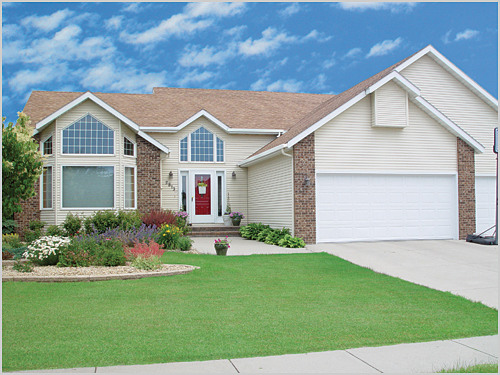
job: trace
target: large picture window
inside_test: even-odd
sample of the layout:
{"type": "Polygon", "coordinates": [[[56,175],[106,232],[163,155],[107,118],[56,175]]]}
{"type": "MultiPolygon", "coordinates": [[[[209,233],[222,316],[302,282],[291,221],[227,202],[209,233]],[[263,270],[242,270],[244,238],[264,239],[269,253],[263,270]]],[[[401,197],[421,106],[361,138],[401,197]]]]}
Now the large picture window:
{"type": "Polygon", "coordinates": [[[62,166],[62,208],[114,208],[114,166],[62,166]]]}
{"type": "Polygon", "coordinates": [[[125,185],[124,183],[125,191],[125,209],[135,209],[136,205],[136,201],[135,186],[136,186],[135,179],[135,167],[125,167],[125,185]]]}
{"type": "Polygon", "coordinates": [[[43,168],[42,177],[42,200],[41,198],[42,204],[42,208],[45,209],[51,209],[52,207],[52,167],[48,166],[43,168]]]}
{"type": "Polygon", "coordinates": [[[224,141],[203,127],[201,127],[184,138],[180,140],[180,154],[179,161],[184,162],[188,161],[195,162],[224,162],[224,141]]]}
{"type": "Polygon", "coordinates": [[[114,131],[89,114],[66,128],[62,132],[62,154],[114,154],[114,131]]]}

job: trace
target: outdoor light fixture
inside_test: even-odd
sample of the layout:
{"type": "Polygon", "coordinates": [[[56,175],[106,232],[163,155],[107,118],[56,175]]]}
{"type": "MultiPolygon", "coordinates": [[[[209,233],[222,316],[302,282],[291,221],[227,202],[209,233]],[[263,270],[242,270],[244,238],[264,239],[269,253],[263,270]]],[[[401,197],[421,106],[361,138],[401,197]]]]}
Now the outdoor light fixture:
{"type": "Polygon", "coordinates": [[[236,174],[234,170],[232,173],[232,177],[235,178],[236,178],[236,174]]]}
{"type": "Polygon", "coordinates": [[[305,181],[304,179],[304,183],[306,186],[310,186],[311,182],[309,177],[306,176],[305,181]]]}
{"type": "Polygon", "coordinates": [[[170,178],[173,177],[173,172],[171,171],[170,170],[169,175],[170,178]]]}

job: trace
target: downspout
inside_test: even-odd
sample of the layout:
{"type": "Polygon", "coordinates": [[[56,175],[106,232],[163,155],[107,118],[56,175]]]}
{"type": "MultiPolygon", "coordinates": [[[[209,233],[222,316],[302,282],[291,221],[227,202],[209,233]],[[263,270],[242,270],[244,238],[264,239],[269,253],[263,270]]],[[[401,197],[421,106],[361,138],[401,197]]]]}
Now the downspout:
{"type": "MultiPolygon", "coordinates": [[[[292,159],[292,229],[291,227],[292,236],[296,235],[295,234],[294,232],[295,222],[295,208],[294,189],[294,164],[292,159]]],[[[281,149],[281,154],[285,156],[289,157],[293,159],[293,155],[291,155],[289,154],[284,151],[284,148],[281,149]]]]}
{"type": "Polygon", "coordinates": [[[283,147],[281,150],[281,153],[285,156],[293,158],[293,155],[291,155],[285,152],[283,147]]]}

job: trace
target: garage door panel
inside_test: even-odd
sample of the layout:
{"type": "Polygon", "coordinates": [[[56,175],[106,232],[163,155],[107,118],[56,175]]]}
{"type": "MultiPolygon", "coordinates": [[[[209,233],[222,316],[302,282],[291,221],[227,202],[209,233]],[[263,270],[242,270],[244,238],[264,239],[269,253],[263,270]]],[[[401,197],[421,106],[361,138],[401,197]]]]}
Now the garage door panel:
{"type": "Polygon", "coordinates": [[[345,174],[317,174],[317,233],[319,242],[333,242],[367,240],[427,239],[446,238],[457,238],[458,219],[455,175],[421,175],[345,174]]]}
{"type": "MultiPolygon", "coordinates": [[[[495,220],[496,210],[495,206],[496,202],[496,178],[493,176],[477,176],[475,186],[476,194],[476,232],[481,233],[495,224],[495,220]]],[[[492,234],[493,230],[491,230],[485,234],[492,234]]]]}

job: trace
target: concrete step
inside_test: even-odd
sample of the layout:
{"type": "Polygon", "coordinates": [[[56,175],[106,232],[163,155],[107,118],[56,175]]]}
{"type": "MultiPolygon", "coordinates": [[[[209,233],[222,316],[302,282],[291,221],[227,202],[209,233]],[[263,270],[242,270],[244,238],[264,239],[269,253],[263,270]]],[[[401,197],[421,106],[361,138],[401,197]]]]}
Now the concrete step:
{"type": "Polygon", "coordinates": [[[241,237],[241,234],[236,230],[231,230],[217,231],[211,230],[207,231],[203,231],[197,230],[199,231],[194,231],[187,235],[190,237],[217,237],[222,238],[226,236],[231,237],[241,237]]]}
{"type": "Polygon", "coordinates": [[[213,231],[217,232],[224,231],[239,231],[240,227],[234,226],[194,226],[194,225],[190,227],[192,232],[196,232],[201,231],[205,232],[206,231],[213,231]]]}

